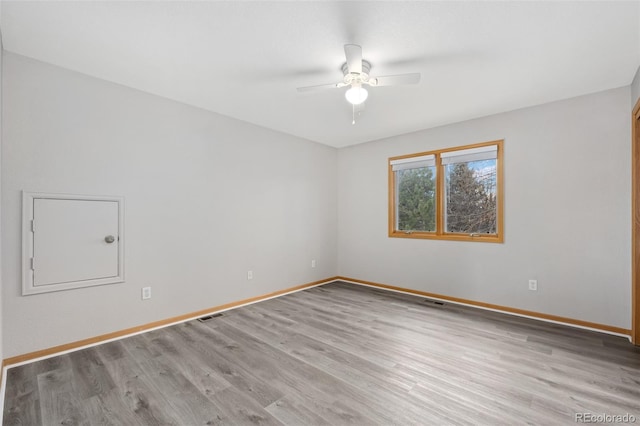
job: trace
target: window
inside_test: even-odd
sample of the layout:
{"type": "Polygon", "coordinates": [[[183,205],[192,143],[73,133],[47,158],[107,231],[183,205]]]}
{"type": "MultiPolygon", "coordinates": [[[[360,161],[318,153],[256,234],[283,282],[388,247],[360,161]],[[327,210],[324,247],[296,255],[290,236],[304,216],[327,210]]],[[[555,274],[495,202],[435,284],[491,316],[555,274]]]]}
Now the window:
{"type": "Polygon", "coordinates": [[[502,166],[503,140],[389,158],[389,237],[444,239],[493,242],[503,242],[503,221],[502,166]]]}

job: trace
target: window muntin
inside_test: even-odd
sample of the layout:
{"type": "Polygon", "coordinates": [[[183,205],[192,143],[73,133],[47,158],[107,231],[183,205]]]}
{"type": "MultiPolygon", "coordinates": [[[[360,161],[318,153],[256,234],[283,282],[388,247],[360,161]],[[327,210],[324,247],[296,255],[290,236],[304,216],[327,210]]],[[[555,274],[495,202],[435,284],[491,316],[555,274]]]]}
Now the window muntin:
{"type": "Polygon", "coordinates": [[[503,242],[502,163],[502,152],[503,140],[391,158],[389,162],[389,236],[394,237],[447,239],[498,242],[503,242]]]}

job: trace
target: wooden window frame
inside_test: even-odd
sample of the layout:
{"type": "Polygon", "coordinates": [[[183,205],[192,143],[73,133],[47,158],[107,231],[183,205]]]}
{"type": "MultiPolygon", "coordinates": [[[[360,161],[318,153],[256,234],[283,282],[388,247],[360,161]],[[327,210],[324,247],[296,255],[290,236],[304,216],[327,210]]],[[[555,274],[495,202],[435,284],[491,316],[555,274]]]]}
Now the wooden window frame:
{"type": "Polygon", "coordinates": [[[430,151],[398,156],[389,158],[388,163],[389,185],[388,190],[389,198],[388,202],[389,218],[388,227],[389,237],[400,238],[448,240],[499,243],[504,243],[504,168],[503,164],[504,140],[491,141],[430,151]],[[441,153],[484,147],[493,145],[497,146],[496,173],[496,199],[497,215],[496,234],[473,234],[449,233],[444,231],[445,182],[444,173],[444,166],[441,160],[441,153]],[[436,162],[436,232],[414,231],[400,231],[395,229],[396,215],[395,173],[392,169],[391,161],[435,154],[436,162]]]}

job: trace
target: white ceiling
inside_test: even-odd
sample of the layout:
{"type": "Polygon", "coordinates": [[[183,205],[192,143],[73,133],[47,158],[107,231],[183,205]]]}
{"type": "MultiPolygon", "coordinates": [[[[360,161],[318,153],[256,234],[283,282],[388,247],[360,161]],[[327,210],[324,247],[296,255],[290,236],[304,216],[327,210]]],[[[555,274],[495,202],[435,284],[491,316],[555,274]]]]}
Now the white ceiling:
{"type": "Polygon", "coordinates": [[[640,2],[431,2],[407,1],[365,2],[179,1],[105,2],[83,1],[62,2],[2,1],[0,26],[6,50],[290,134],[337,147],[341,147],[431,127],[622,86],[629,85],[640,64],[640,2]],[[362,44],[364,58],[372,63],[371,75],[388,75],[413,72],[423,73],[420,85],[372,88],[362,116],[352,126],[350,105],[344,100],[344,88],[318,93],[298,93],[295,87],[337,82],[342,78],[343,44],[362,44]]]}

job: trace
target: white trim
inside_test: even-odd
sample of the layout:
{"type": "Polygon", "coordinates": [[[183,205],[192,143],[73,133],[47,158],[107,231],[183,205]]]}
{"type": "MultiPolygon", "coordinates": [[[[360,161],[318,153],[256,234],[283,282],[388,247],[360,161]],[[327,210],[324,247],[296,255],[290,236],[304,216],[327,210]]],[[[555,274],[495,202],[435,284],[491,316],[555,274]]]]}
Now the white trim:
{"type": "Polygon", "coordinates": [[[6,382],[7,378],[8,366],[3,366],[2,371],[2,379],[0,385],[0,402],[2,402],[2,406],[3,408],[0,412],[0,424],[4,424],[3,421],[4,408],[6,389],[6,382]]]}
{"type": "Polygon", "coordinates": [[[58,291],[108,284],[120,283],[125,281],[124,256],[124,197],[112,196],[79,195],[69,194],[39,193],[22,191],[22,296],[58,291]],[[78,200],[101,201],[112,201],[118,203],[118,237],[116,242],[118,246],[118,274],[113,277],[102,278],[40,286],[34,285],[31,261],[33,254],[33,236],[31,225],[34,214],[34,199],[78,200]]]}

